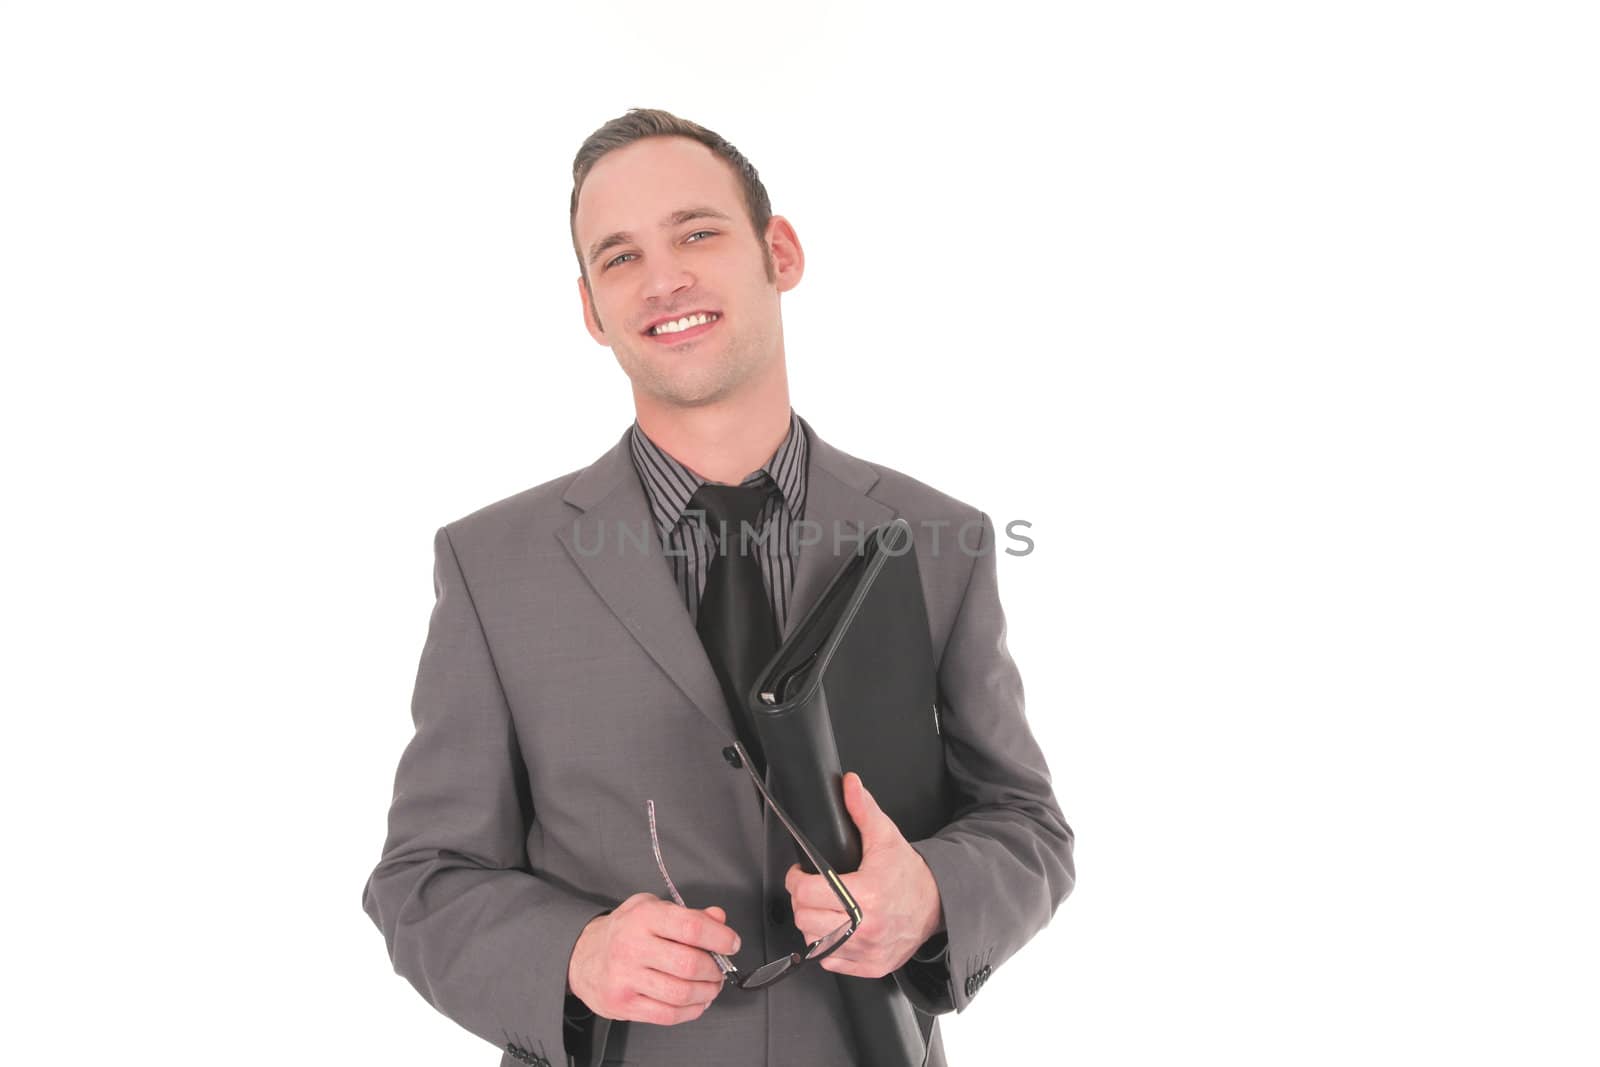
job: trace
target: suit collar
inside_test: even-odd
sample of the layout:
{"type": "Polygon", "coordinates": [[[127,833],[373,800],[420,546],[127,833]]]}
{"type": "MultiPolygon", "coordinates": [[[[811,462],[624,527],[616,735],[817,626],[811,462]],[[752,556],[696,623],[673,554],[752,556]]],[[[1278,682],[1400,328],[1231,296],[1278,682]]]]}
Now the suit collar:
{"type": "MultiPolygon", "coordinates": [[[[631,423],[609,450],[577,475],[564,493],[563,500],[587,512],[631,477],[637,483],[637,474],[632,465],[630,442],[632,427],[631,423]]],[[[796,414],[796,418],[808,437],[808,487],[811,474],[820,468],[848,490],[865,496],[880,477],[871,465],[832,446],[818,436],[807,420],[796,414]]]]}
{"type": "MultiPolygon", "coordinates": [[[[705,480],[655,443],[635,420],[629,435],[630,454],[662,536],[666,538],[682,520],[693,496],[705,480]]],[[[791,407],[791,416],[785,438],[761,467],[749,474],[741,484],[760,484],[760,475],[763,471],[777,487],[787,516],[804,516],[808,455],[808,438],[791,407]]]]}
{"type": "Polygon", "coordinates": [[[587,512],[614,491],[625,475],[632,473],[629,449],[631,425],[611,448],[588,467],[583,469],[569,485],[563,495],[564,501],[587,512]]]}
{"type": "MultiPolygon", "coordinates": [[[[667,561],[661,554],[659,534],[631,455],[631,425],[608,451],[576,476],[562,497],[582,513],[556,532],[560,542],[599,596],[647,652],[730,744],[734,737],[733,721],[712,667],[681,598],[667,561]]],[[[804,418],[798,419],[808,438],[806,514],[786,635],[793,630],[846,558],[858,550],[863,533],[895,517],[896,510],[868,494],[880,477],[872,466],[826,443],[804,418]]]]}
{"type": "Polygon", "coordinates": [[[896,517],[897,510],[869,494],[879,480],[878,471],[868,463],[835,448],[816,435],[807,421],[800,419],[810,445],[805,523],[792,598],[793,606],[783,636],[793,631],[846,559],[858,551],[866,532],[896,517]]]}

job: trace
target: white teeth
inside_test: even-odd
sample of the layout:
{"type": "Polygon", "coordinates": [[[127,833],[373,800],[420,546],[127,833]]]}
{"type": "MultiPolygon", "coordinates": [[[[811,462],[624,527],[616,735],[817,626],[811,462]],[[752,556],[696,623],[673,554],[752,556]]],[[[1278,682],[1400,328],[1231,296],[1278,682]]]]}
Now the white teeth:
{"type": "Polygon", "coordinates": [[[714,314],[704,313],[687,316],[671,322],[661,324],[653,328],[650,332],[655,335],[680,332],[691,327],[713,321],[718,317],[714,314]]]}

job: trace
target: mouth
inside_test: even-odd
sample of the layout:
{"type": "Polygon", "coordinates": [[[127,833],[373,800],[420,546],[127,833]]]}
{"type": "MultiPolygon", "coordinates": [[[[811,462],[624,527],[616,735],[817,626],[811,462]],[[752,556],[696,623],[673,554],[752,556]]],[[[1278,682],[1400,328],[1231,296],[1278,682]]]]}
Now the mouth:
{"type": "Polygon", "coordinates": [[[713,311],[700,310],[669,318],[659,319],[642,331],[645,336],[659,343],[672,345],[702,336],[714,327],[721,319],[721,313],[713,311]]]}

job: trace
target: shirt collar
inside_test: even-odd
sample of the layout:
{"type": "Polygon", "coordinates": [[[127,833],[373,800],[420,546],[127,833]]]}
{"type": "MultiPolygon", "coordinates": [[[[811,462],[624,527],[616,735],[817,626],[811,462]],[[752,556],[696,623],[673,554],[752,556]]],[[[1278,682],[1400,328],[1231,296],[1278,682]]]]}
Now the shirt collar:
{"type": "MultiPolygon", "coordinates": [[[[652,514],[664,539],[681,519],[692,495],[705,481],[652,441],[635,420],[631,429],[630,441],[633,462],[649,501],[652,514]]],[[[764,472],[775,482],[792,521],[803,518],[808,464],[808,440],[798,418],[791,407],[789,431],[772,456],[763,466],[744,478],[740,484],[751,484],[764,472]]]]}

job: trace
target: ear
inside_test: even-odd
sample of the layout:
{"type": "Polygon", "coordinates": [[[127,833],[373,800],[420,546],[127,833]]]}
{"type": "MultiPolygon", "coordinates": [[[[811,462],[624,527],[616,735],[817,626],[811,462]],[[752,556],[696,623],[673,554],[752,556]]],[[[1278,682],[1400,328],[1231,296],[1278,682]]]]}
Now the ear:
{"type": "Polygon", "coordinates": [[[599,322],[597,314],[594,310],[588,285],[586,280],[581,273],[577,280],[586,328],[595,341],[603,345],[607,344],[603,325],[599,322]]]}
{"type": "Polygon", "coordinates": [[[772,216],[767,227],[766,240],[772,254],[776,275],[775,283],[779,292],[787,292],[799,284],[804,271],[804,252],[792,224],[783,216],[772,216]]]}

